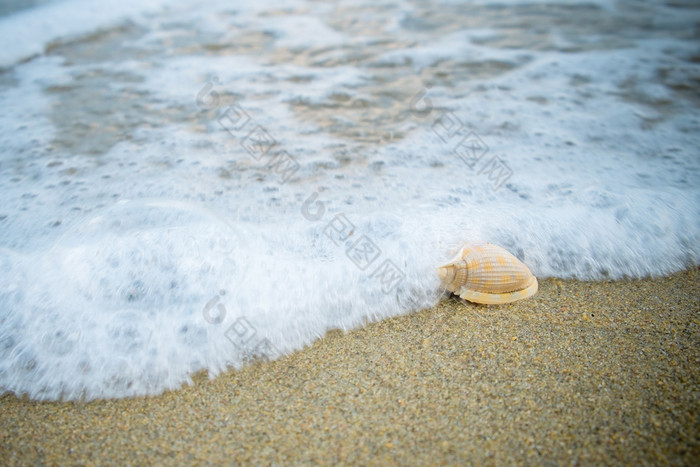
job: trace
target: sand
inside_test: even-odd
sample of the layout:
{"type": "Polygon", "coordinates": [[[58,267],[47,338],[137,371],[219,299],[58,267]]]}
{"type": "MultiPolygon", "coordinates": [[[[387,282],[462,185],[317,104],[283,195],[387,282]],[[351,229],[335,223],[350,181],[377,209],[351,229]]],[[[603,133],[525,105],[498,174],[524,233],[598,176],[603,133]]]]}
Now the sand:
{"type": "Polygon", "coordinates": [[[35,402],[9,395],[0,397],[0,464],[177,464],[184,463],[369,464],[588,464],[593,463],[696,464],[700,463],[700,423],[698,419],[700,388],[700,270],[694,269],[666,278],[598,283],[544,279],[535,298],[504,306],[479,306],[448,297],[434,308],[372,324],[349,333],[334,331],[301,351],[272,362],[258,362],[210,381],[204,373],[196,376],[194,385],[153,397],[88,402],[35,402]]]}

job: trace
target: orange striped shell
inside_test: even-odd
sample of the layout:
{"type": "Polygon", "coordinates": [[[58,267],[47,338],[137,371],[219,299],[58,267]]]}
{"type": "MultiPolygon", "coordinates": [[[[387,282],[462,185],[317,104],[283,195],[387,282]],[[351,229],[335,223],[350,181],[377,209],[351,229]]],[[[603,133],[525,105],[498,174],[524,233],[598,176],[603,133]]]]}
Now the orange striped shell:
{"type": "Polygon", "coordinates": [[[527,267],[513,255],[501,247],[491,244],[466,244],[451,262],[438,268],[438,275],[446,288],[450,291],[457,294],[462,298],[476,303],[487,304],[503,304],[530,297],[536,293],[538,288],[537,280],[527,267]]]}

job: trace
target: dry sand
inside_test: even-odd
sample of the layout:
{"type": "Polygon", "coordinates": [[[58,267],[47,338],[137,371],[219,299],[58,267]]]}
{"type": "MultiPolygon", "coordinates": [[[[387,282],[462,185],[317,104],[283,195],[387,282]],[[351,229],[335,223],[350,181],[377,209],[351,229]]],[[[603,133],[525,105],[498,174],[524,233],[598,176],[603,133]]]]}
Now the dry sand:
{"type": "Polygon", "coordinates": [[[376,323],[346,334],[335,331],[303,350],[273,362],[260,362],[210,381],[205,375],[197,375],[195,385],[155,397],[80,403],[39,403],[6,395],[0,398],[0,464],[105,464],[256,463],[459,464],[468,463],[583,464],[595,463],[700,464],[700,423],[698,419],[700,388],[700,269],[661,279],[594,283],[545,279],[536,297],[511,305],[486,307],[446,298],[435,308],[376,323]]]}

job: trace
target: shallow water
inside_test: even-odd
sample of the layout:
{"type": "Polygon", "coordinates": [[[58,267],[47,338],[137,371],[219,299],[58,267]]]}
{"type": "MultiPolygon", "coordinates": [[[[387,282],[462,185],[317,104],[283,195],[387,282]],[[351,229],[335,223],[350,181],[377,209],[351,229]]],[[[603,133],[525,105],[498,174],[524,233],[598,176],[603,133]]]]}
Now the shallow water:
{"type": "Polygon", "coordinates": [[[433,270],[464,241],[490,241],[510,249],[539,277],[616,278],[666,274],[700,263],[700,113],[699,8],[692,1],[596,1],[352,2],[329,4],[297,0],[234,5],[213,2],[123,1],[107,10],[79,0],[67,0],[0,12],[0,67],[0,190],[5,201],[0,208],[0,388],[38,398],[118,397],[157,393],[180,385],[204,367],[213,374],[257,357],[273,358],[302,347],[333,328],[351,329],[363,323],[433,305],[443,295],[433,270]]]}

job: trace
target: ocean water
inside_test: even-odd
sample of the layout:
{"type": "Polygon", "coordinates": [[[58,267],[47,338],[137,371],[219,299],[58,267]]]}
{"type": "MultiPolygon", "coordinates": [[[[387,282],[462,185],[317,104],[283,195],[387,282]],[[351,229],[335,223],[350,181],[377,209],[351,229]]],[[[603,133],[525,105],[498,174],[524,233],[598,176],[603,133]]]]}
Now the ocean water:
{"type": "Polygon", "coordinates": [[[84,0],[3,2],[0,12],[0,273],[0,389],[40,399],[92,399],[154,394],[179,387],[203,368],[212,376],[259,358],[273,359],[304,347],[334,328],[353,329],[366,323],[432,306],[444,295],[434,270],[467,241],[487,241],[507,247],[540,278],[614,279],[668,274],[700,263],[700,5],[693,0],[604,0],[346,1],[333,3],[299,0],[249,2],[125,0],[107,6],[84,0]]]}

